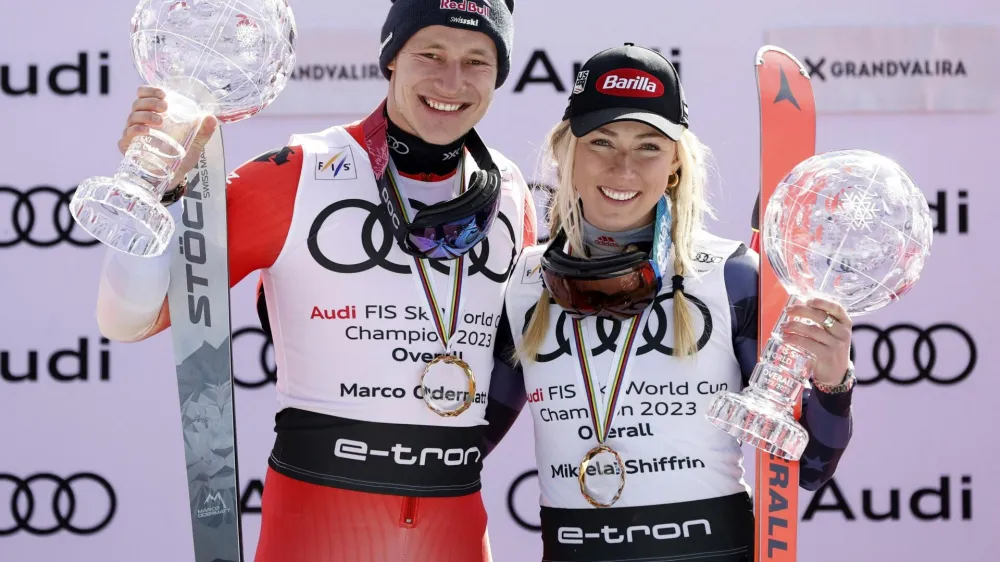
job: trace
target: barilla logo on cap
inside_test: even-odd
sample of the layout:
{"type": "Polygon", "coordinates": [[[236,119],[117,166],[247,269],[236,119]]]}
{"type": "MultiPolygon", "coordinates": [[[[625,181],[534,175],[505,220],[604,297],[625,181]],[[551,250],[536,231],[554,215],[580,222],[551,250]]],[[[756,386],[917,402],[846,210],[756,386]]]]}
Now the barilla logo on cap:
{"type": "Polygon", "coordinates": [[[490,13],[490,5],[488,0],[481,0],[478,2],[470,0],[461,1],[445,0],[441,0],[440,5],[440,9],[445,10],[452,10],[463,11],[481,15],[489,19],[490,13]]]}
{"type": "Polygon", "coordinates": [[[652,75],[641,70],[624,68],[610,71],[601,76],[596,85],[598,91],[604,94],[617,96],[650,98],[663,96],[665,90],[662,82],[652,75]]]}

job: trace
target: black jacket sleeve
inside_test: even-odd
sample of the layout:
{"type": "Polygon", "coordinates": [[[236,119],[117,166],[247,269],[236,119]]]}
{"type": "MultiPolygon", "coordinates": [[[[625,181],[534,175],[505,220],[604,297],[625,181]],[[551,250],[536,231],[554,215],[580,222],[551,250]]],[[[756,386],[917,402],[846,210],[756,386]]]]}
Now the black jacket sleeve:
{"type": "Polygon", "coordinates": [[[496,344],[494,348],[494,363],[488,395],[488,403],[485,416],[488,424],[484,434],[483,450],[485,457],[503,438],[517,419],[527,399],[524,385],[523,372],[519,363],[514,360],[515,347],[505,306],[496,333],[496,344]]]}

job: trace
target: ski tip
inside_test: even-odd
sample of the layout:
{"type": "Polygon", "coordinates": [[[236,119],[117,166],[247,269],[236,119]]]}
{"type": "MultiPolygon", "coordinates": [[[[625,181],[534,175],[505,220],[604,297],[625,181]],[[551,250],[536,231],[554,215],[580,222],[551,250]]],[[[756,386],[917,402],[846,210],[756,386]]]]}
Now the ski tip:
{"type": "Polygon", "coordinates": [[[788,51],[780,47],[773,45],[764,45],[756,52],[756,66],[762,66],[764,63],[764,56],[769,51],[773,51],[781,54],[789,58],[798,66],[800,74],[807,79],[811,78],[805,66],[792,54],[788,51]]]}

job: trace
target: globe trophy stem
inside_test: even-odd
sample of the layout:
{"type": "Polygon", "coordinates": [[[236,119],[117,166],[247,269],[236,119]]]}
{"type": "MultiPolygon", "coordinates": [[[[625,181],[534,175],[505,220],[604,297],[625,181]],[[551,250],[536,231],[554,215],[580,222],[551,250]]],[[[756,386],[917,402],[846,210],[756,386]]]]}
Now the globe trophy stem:
{"type": "Polygon", "coordinates": [[[76,222],[95,238],[116,249],[136,256],[149,257],[162,255],[176,228],[173,219],[160,200],[172,182],[174,173],[185,158],[208,113],[193,100],[172,90],[166,90],[166,100],[168,107],[161,126],[133,139],[114,177],[94,177],[84,180],[78,187],[70,204],[70,211],[76,222]]]}
{"type": "MultiPolygon", "coordinates": [[[[741,441],[788,460],[797,461],[801,456],[808,442],[807,431],[794,419],[794,408],[806,381],[810,379],[815,359],[811,354],[784,341],[782,335],[783,327],[792,320],[783,312],[762,351],[760,360],[752,373],[748,387],[742,393],[718,392],[710,403],[707,419],[714,425],[741,441]]],[[[788,305],[795,304],[798,299],[794,295],[788,299],[788,305]]]]}

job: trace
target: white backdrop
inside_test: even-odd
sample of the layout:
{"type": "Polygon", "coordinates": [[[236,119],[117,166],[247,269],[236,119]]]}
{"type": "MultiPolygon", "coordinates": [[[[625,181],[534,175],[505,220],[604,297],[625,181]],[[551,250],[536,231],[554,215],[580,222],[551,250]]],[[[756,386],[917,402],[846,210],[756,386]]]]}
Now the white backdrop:
{"type": "MultiPolygon", "coordinates": [[[[98,2],[24,2],[0,19],[0,433],[0,561],[190,562],[192,556],[176,388],[169,333],[132,345],[102,342],[93,314],[103,248],[70,242],[88,240],[78,229],[59,242],[58,224],[67,229],[71,219],[50,190],[28,191],[41,185],[68,191],[86,176],[112,174],[121,159],[115,145],[139,80],[131,64],[127,31],[135,0],[102,0],[98,2]],[[50,91],[48,76],[54,66],[76,62],[81,51],[88,56],[88,93],[62,96],[50,91]],[[57,495],[54,481],[38,477],[17,493],[15,481],[46,473],[65,479],[84,472],[98,475],[113,491],[113,502],[95,479],[77,478],[57,495]],[[11,95],[28,84],[28,65],[37,66],[38,94],[11,95]],[[74,356],[59,350],[79,349],[86,345],[86,381],[74,356]],[[37,380],[15,380],[34,372],[37,380]],[[59,375],[82,374],[61,382],[59,375]]],[[[999,420],[992,391],[998,270],[988,259],[994,244],[988,223],[1000,197],[993,184],[1000,119],[992,110],[997,90],[994,70],[985,68],[995,49],[973,66],[977,112],[944,112],[935,103],[920,111],[892,112],[892,99],[878,112],[820,115],[817,149],[868,148],[895,158],[907,169],[945,220],[921,282],[904,302],[857,321],[875,327],[856,332],[858,376],[869,382],[855,392],[855,437],[836,474],[836,490],[800,495],[799,559],[816,562],[885,560],[892,556],[911,561],[995,560],[1000,548],[1000,492],[990,468],[1000,461],[994,430],[999,420]],[[940,513],[940,496],[914,493],[940,485],[948,479],[948,517],[920,520],[919,513],[940,513]],[[875,521],[872,514],[886,513],[898,496],[898,517],[875,521]],[[902,326],[880,340],[877,331],[902,326]]],[[[711,225],[719,235],[746,240],[759,176],[758,116],[752,57],[772,29],[823,26],[1000,25],[1000,11],[991,0],[916,3],[904,0],[774,1],[768,4],[639,0],[615,5],[589,0],[519,1],[515,14],[517,30],[511,75],[480,128],[485,139],[513,159],[532,179],[544,133],[562,114],[568,93],[549,83],[532,83],[514,91],[530,60],[543,50],[565,90],[573,84],[573,65],[597,51],[627,41],[658,48],[680,63],[694,130],[714,149],[716,171],[711,190],[720,220],[711,225]]],[[[540,535],[525,527],[537,524],[537,485],[529,476],[510,494],[513,481],[534,467],[530,420],[523,416],[487,463],[484,478],[494,556],[498,562],[540,559],[540,535]]],[[[284,142],[291,133],[313,131],[358,118],[379,101],[380,81],[328,81],[305,112],[280,99],[273,112],[224,128],[228,168],[284,142]]],[[[302,38],[325,55],[310,55],[310,64],[373,63],[388,1],[296,0],[293,5],[302,38]]],[[[274,388],[266,384],[236,391],[246,554],[252,560],[259,528],[259,485],[273,438],[274,388]]],[[[261,335],[240,335],[233,346],[238,377],[246,382],[262,380],[261,335]]],[[[259,326],[253,307],[255,274],[233,289],[233,330],[259,326]]],[[[854,45],[830,44],[828,56],[880,57],[854,45]]],[[[58,85],[73,89],[75,75],[63,71],[58,85]]],[[[874,81],[855,78],[859,93],[874,81]]],[[[531,76],[544,76],[546,67],[539,62],[531,76]]],[[[896,91],[913,86],[899,77],[896,91]]],[[[817,91],[821,112],[827,94],[817,91]]]]}

